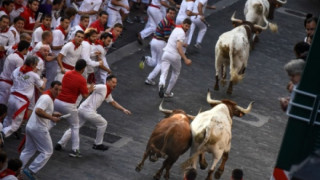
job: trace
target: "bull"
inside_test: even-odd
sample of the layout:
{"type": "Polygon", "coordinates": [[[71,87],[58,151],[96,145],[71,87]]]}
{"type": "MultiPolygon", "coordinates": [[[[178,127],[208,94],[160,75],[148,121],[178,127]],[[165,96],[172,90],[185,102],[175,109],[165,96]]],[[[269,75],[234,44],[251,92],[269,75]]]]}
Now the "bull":
{"type": "Polygon", "coordinates": [[[215,90],[219,90],[219,74],[221,79],[221,84],[224,86],[226,83],[226,67],[230,65],[230,78],[229,85],[227,91],[228,94],[232,94],[233,89],[233,85],[236,84],[242,80],[245,70],[247,66],[247,61],[248,61],[251,42],[250,41],[252,34],[256,32],[260,32],[263,30],[267,29],[267,26],[263,27],[259,25],[252,24],[251,22],[241,20],[235,18],[235,12],[231,18],[232,23],[236,27],[230,31],[224,33],[220,35],[215,47],[215,58],[216,82],[214,88],[215,90]]]}
{"type": "Polygon", "coordinates": [[[275,8],[280,7],[288,1],[286,0],[283,1],[279,0],[247,0],[245,4],[244,10],[245,20],[261,26],[264,26],[264,24],[268,24],[271,31],[273,32],[277,32],[278,28],[276,24],[270,23],[267,19],[273,20],[274,16],[274,12],[275,8]]]}
{"type": "Polygon", "coordinates": [[[211,167],[209,170],[206,180],[212,180],[212,175],[218,162],[222,157],[222,161],[218,169],[215,173],[215,178],[219,179],[223,173],[225,164],[228,158],[229,153],[231,148],[231,137],[232,117],[235,116],[241,117],[251,111],[253,102],[250,103],[246,109],[239,106],[234,102],[230,100],[215,100],[211,99],[210,91],[208,91],[207,97],[207,101],[213,108],[207,111],[205,111],[197,115],[191,124],[192,138],[192,144],[190,153],[191,157],[186,161],[182,165],[183,168],[188,168],[186,167],[192,166],[192,168],[196,169],[198,160],[199,158],[200,168],[205,170],[208,165],[205,159],[205,152],[211,153],[213,157],[213,162],[211,167]]]}
{"type": "Polygon", "coordinates": [[[195,117],[185,113],[184,111],[179,109],[175,110],[162,109],[162,102],[159,107],[159,110],[165,114],[166,118],[162,120],[157,124],[152,133],[150,137],[145,151],[141,162],[136,166],[136,171],[140,172],[143,167],[145,161],[148,157],[151,162],[157,161],[159,157],[166,158],[163,163],[161,168],[157,172],[154,176],[156,180],[160,179],[163,171],[165,168],[166,172],[164,176],[165,179],[169,179],[169,172],[172,166],[177,160],[179,156],[186,152],[189,148],[191,144],[192,134],[191,136],[190,121],[195,117]]]}

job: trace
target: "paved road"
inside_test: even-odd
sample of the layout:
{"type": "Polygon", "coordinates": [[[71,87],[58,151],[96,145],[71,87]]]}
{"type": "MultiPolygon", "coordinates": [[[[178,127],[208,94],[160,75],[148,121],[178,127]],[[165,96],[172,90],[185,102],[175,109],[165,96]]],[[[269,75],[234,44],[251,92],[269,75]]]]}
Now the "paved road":
{"type": "MultiPolygon", "coordinates": [[[[220,99],[227,98],[235,101],[242,106],[247,106],[250,101],[255,101],[252,113],[240,119],[234,119],[232,131],[233,135],[231,152],[221,179],[225,180],[230,179],[230,174],[233,168],[240,168],[244,170],[245,178],[251,180],[269,179],[276,160],[278,151],[286,124],[287,118],[279,108],[278,97],[287,95],[285,88],[288,79],[283,69],[283,65],[294,57],[293,50],[293,45],[304,38],[303,18],[299,17],[300,13],[315,12],[319,7],[319,3],[310,0],[310,4],[303,2],[290,2],[285,7],[276,11],[274,20],[279,26],[279,31],[276,35],[269,31],[263,32],[260,37],[260,41],[250,55],[246,76],[242,82],[234,87],[234,93],[230,96],[225,94],[226,88],[222,88],[219,92],[213,92],[213,98],[220,99]],[[299,11],[299,13],[292,13],[292,11],[299,11]]],[[[145,86],[144,79],[152,69],[147,67],[143,70],[138,69],[138,63],[141,56],[150,54],[148,47],[142,47],[136,44],[133,33],[122,39],[118,49],[111,53],[108,58],[112,69],[118,77],[118,86],[112,94],[115,100],[133,112],[131,116],[126,115],[107,104],[103,104],[98,111],[108,120],[108,127],[105,142],[112,147],[106,152],[98,152],[91,149],[95,131],[89,123],[81,132],[81,151],[85,156],[80,159],[68,158],[68,153],[70,146],[65,151],[55,152],[48,163],[39,174],[40,179],[76,179],[139,180],[152,179],[153,174],[161,167],[162,160],[155,163],[146,161],[144,169],[139,173],[134,170],[137,163],[141,160],[148,138],[156,124],[164,116],[158,110],[158,106],[161,100],[158,96],[158,90],[156,86],[145,86]]],[[[178,108],[184,109],[187,113],[195,115],[200,109],[205,110],[210,108],[205,99],[207,89],[213,90],[214,78],[214,46],[220,34],[231,29],[230,17],[236,9],[239,19],[243,17],[242,11],[245,1],[226,0],[217,2],[218,9],[210,14],[206,19],[211,25],[205,37],[201,51],[191,47],[189,56],[193,61],[191,68],[183,65],[179,79],[174,90],[174,98],[165,100],[164,107],[171,109],[178,108]]],[[[171,171],[171,179],[182,179],[182,173],[178,165],[188,158],[188,152],[177,161],[171,171]]],[[[67,126],[67,122],[60,122],[51,132],[55,144],[67,126]]],[[[19,142],[12,137],[6,143],[5,148],[11,157],[18,156],[15,149],[19,142]]],[[[198,179],[205,179],[207,171],[198,170],[198,179]]],[[[207,159],[211,158],[207,154],[207,159]]]]}

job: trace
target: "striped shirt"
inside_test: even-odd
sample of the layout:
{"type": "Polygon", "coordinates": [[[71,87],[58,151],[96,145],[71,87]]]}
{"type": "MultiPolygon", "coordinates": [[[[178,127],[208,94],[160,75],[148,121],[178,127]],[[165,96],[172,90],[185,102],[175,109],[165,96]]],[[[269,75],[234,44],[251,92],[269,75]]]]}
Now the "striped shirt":
{"type": "Polygon", "coordinates": [[[154,37],[152,37],[159,40],[163,40],[167,42],[169,37],[171,33],[175,27],[175,25],[174,21],[170,18],[166,16],[165,18],[161,20],[159,24],[157,26],[155,34],[154,32],[154,37]]]}

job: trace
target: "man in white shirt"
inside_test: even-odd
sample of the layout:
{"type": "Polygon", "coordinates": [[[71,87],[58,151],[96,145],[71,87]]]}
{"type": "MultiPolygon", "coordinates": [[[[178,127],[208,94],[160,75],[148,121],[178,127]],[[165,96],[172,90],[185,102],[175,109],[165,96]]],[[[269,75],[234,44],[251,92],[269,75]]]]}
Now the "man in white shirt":
{"type": "MultiPolygon", "coordinates": [[[[117,85],[117,78],[113,75],[109,75],[107,78],[107,83],[103,84],[95,85],[94,89],[92,93],[86,100],[82,102],[78,109],[78,113],[80,121],[80,129],[87,120],[94,124],[97,128],[97,132],[95,141],[92,148],[97,150],[101,150],[103,151],[108,149],[108,146],[103,145],[103,140],[104,136],[107,126],[107,122],[101,115],[97,113],[97,109],[102,105],[103,101],[105,101],[112,104],[111,105],[129,115],[132,113],[122,106],[113,99],[111,93],[117,85]]],[[[64,135],[55,148],[56,150],[60,150],[65,147],[67,143],[71,137],[71,129],[68,129],[64,135]]]]}
{"type": "Polygon", "coordinates": [[[40,42],[42,39],[42,33],[45,31],[51,31],[51,21],[52,17],[50,15],[46,14],[41,17],[41,23],[43,24],[39,25],[41,26],[37,28],[33,31],[32,35],[32,39],[31,46],[34,48],[38,42],[40,42]]]}
{"type": "Polygon", "coordinates": [[[0,75],[0,103],[7,104],[9,98],[11,86],[13,85],[13,83],[11,75],[13,71],[17,68],[22,66],[24,63],[24,55],[26,55],[27,54],[30,43],[26,41],[22,41],[18,44],[18,48],[16,52],[15,50],[15,53],[9,55],[6,59],[4,66],[4,70],[0,75]]]}
{"type": "MultiPolygon", "coordinates": [[[[4,0],[2,3],[2,8],[0,8],[0,17],[4,15],[9,16],[10,16],[10,14],[14,8],[15,6],[14,7],[14,2],[10,0],[4,0]]],[[[13,22],[11,21],[10,21],[11,23],[10,24],[13,22]]]]}
{"type": "Polygon", "coordinates": [[[79,9],[78,13],[75,18],[74,23],[75,24],[79,24],[80,19],[81,15],[89,15],[90,17],[89,21],[89,25],[93,22],[95,21],[99,11],[100,7],[102,3],[102,0],[83,0],[79,9]]]}
{"type": "Polygon", "coordinates": [[[196,27],[200,28],[199,29],[198,34],[196,41],[196,43],[194,46],[199,49],[201,48],[201,44],[204,36],[207,30],[207,25],[204,23],[205,19],[204,13],[207,6],[207,4],[208,0],[196,0],[194,4],[193,11],[191,11],[195,14],[199,14],[197,16],[193,16],[191,17],[192,23],[188,37],[188,43],[186,44],[190,45],[195,28],[196,27]]]}
{"type": "MultiPolygon", "coordinates": [[[[57,57],[60,52],[62,48],[65,44],[65,39],[67,35],[66,29],[67,30],[68,28],[70,23],[70,19],[66,17],[62,17],[60,23],[60,25],[54,30],[53,31],[52,52],[54,57],[57,57]]],[[[56,61],[49,61],[46,66],[50,66],[50,70],[49,67],[47,70],[49,71],[47,72],[48,78],[47,76],[48,80],[47,87],[54,81],[57,75],[58,67],[58,62],[56,61]]],[[[62,79],[58,80],[61,81],[61,80],[62,79]]]]}
{"type": "Polygon", "coordinates": [[[10,17],[11,20],[9,21],[13,22],[13,20],[21,14],[24,10],[23,4],[24,0],[14,0],[14,8],[11,12],[10,15],[10,17]]]}
{"type": "Polygon", "coordinates": [[[84,38],[84,32],[82,31],[77,31],[75,35],[75,37],[72,41],[65,44],[58,55],[57,60],[59,67],[57,71],[57,73],[56,80],[61,81],[63,77],[66,72],[74,69],[76,62],[80,59],[82,50],[82,42],[84,38]]]}
{"type": "Polygon", "coordinates": [[[71,28],[71,29],[68,36],[68,40],[70,40],[74,39],[75,33],[80,30],[84,32],[85,32],[89,24],[89,16],[87,15],[82,15],[80,19],[80,23],[77,25],[71,28]]]}
{"type": "Polygon", "coordinates": [[[6,56],[6,50],[13,46],[15,44],[14,37],[11,31],[9,31],[9,20],[10,20],[9,16],[5,15],[4,15],[0,17],[0,72],[2,72],[4,63],[6,56]]]}
{"type": "Polygon", "coordinates": [[[102,59],[103,65],[106,68],[110,70],[108,71],[103,70],[103,68],[97,68],[96,73],[96,83],[99,84],[104,84],[106,83],[106,79],[109,73],[110,75],[111,73],[111,71],[109,66],[107,62],[106,56],[108,49],[108,48],[112,42],[113,37],[114,36],[110,33],[105,32],[101,34],[100,39],[95,44],[93,48],[93,51],[99,51],[100,53],[99,57],[102,59]]]}
{"type": "Polygon", "coordinates": [[[125,9],[127,14],[130,9],[130,8],[128,4],[128,0],[111,0],[108,2],[108,6],[107,13],[109,14],[108,18],[108,22],[107,26],[111,28],[117,23],[121,23],[122,25],[122,18],[120,12],[121,9],[125,9]]]}
{"type": "Polygon", "coordinates": [[[24,26],[24,24],[25,20],[21,17],[19,16],[15,18],[13,22],[13,24],[9,29],[12,33],[14,36],[15,44],[18,44],[20,41],[20,33],[21,33],[24,26]]]}
{"type": "Polygon", "coordinates": [[[45,67],[45,62],[50,52],[50,46],[46,44],[43,44],[40,48],[35,54],[35,56],[37,56],[39,60],[37,67],[36,73],[41,77],[44,75],[45,67]]]}
{"type": "Polygon", "coordinates": [[[38,58],[34,56],[28,56],[24,63],[24,65],[15,69],[11,75],[13,83],[13,85],[11,88],[11,93],[9,97],[8,106],[8,114],[4,121],[3,125],[4,127],[2,132],[4,133],[5,137],[9,136],[19,128],[23,120],[31,99],[34,94],[35,86],[42,90],[45,88],[46,78],[40,79],[39,75],[34,72],[37,66],[38,62],[38,58]]]}
{"type": "Polygon", "coordinates": [[[172,90],[179,76],[181,68],[181,58],[182,58],[187,66],[191,65],[192,61],[186,57],[183,50],[184,42],[184,41],[186,37],[186,33],[189,29],[191,24],[191,20],[187,18],[183,22],[181,26],[177,26],[172,32],[164,49],[162,50],[164,50],[161,61],[161,73],[159,83],[159,94],[160,98],[166,97],[170,98],[174,96],[172,90]],[[167,86],[166,93],[164,88],[165,86],[166,80],[170,66],[172,66],[172,72],[168,87],[167,86]]]}
{"type": "Polygon", "coordinates": [[[52,17],[51,25],[51,29],[54,29],[60,24],[59,19],[61,15],[61,11],[63,8],[63,4],[64,6],[63,0],[53,0],[52,5],[51,17],[52,17]]]}
{"type": "Polygon", "coordinates": [[[183,0],[180,6],[179,12],[178,12],[176,20],[176,24],[178,25],[182,24],[183,20],[189,17],[190,18],[192,16],[198,15],[198,13],[194,13],[192,12],[193,10],[194,4],[194,0],[183,0]]]}
{"type": "Polygon", "coordinates": [[[41,153],[37,155],[37,156],[31,163],[28,168],[27,166],[23,171],[29,178],[34,178],[34,174],[36,174],[39,170],[43,168],[51,156],[53,152],[53,148],[52,141],[49,131],[52,127],[51,123],[57,123],[60,119],[60,113],[54,113],[54,100],[58,95],[61,91],[62,87],[61,82],[55,81],[51,83],[51,88],[43,93],[38,100],[35,106],[35,109],[32,113],[30,117],[26,126],[26,142],[25,147],[21,153],[20,158],[23,163],[23,167],[25,167],[29,161],[37,151],[41,153]]]}

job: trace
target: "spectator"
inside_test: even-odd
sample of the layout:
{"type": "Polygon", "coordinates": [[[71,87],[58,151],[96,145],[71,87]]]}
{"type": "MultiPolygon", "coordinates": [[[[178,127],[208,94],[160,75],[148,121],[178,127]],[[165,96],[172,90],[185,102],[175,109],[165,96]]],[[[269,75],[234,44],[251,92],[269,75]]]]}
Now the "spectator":
{"type": "Polygon", "coordinates": [[[26,33],[32,34],[33,32],[34,27],[37,27],[39,24],[39,22],[36,22],[35,15],[38,10],[39,6],[39,1],[37,0],[29,0],[27,5],[24,9],[24,11],[19,15],[25,19],[25,23],[24,27],[23,32],[28,32],[26,33]]]}
{"type": "Polygon", "coordinates": [[[304,42],[305,42],[311,45],[311,41],[314,34],[317,26],[318,18],[313,16],[311,15],[313,14],[307,14],[306,18],[304,22],[304,26],[306,30],[307,36],[305,37],[304,42]]]}
{"type": "Polygon", "coordinates": [[[310,46],[308,43],[304,42],[297,42],[299,43],[295,44],[294,49],[294,53],[295,51],[296,58],[305,60],[306,62],[306,58],[307,58],[310,46]]]}
{"type": "Polygon", "coordinates": [[[8,167],[4,171],[0,173],[0,179],[3,180],[18,180],[18,178],[21,179],[20,175],[21,177],[20,170],[21,172],[22,163],[20,159],[10,159],[8,162],[8,167]]]}
{"type": "Polygon", "coordinates": [[[38,42],[40,42],[42,39],[42,35],[44,31],[51,31],[51,15],[47,14],[44,14],[41,19],[41,25],[33,31],[32,35],[32,39],[31,46],[34,48],[38,42]]]}
{"type": "Polygon", "coordinates": [[[9,16],[10,16],[10,14],[14,8],[14,2],[10,0],[4,0],[2,3],[2,7],[0,9],[0,17],[4,15],[9,16]]]}
{"type": "Polygon", "coordinates": [[[186,169],[184,176],[184,180],[195,180],[197,175],[196,169],[192,168],[187,168],[189,169],[186,169]]]}
{"type": "Polygon", "coordinates": [[[59,18],[61,15],[61,11],[63,7],[64,3],[63,4],[63,0],[53,0],[52,5],[52,9],[51,14],[52,18],[51,25],[51,29],[55,29],[58,25],[59,23],[60,25],[59,18]]]}
{"type": "Polygon", "coordinates": [[[97,30],[98,34],[100,34],[105,31],[105,29],[108,19],[108,13],[104,11],[101,11],[99,14],[99,16],[97,20],[93,22],[90,26],[91,28],[95,28],[97,30]]]}
{"type": "Polygon", "coordinates": [[[15,18],[19,16],[24,10],[24,8],[23,4],[24,0],[14,0],[14,8],[10,14],[10,22],[13,22],[15,18]]]}
{"type": "MultiPolygon", "coordinates": [[[[285,70],[290,78],[290,81],[287,86],[287,90],[291,93],[294,88],[299,82],[304,69],[305,63],[305,61],[301,59],[296,59],[288,62],[284,67],[285,70]]],[[[280,100],[280,104],[283,111],[286,111],[290,100],[290,97],[283,97],[278,100],[280,100]]]]}
{"type": "Polygon", "coordinates": [[[231,180],[243,180],[243,171],[240,169],[235,169],[232,171],[232,175],[231,180]]]}
{"type": "Polygon", "coordinates": [[[74,39],[75,33],[80,30],[84,32],[85,32],[89,24],[89,16],[87,15],[82,15],[80,18],[80,22],[77,26],[76,24],[74,27],[73,26],[69,32],[68,39],[70,40],[74,39]]]}
{"type": "Polygon", "coordinates": [[[24,18],[23,18],[19,16],[15,18],[13,22],[13,24],[9,29],[12,33],[14,35],[15,43],[16,44],[20,42],[20,35],[23,29],[25,22],[24,18]]]}
{"type": "Polygon", "coordinates": [[[2,72],[5,58],[6,58],[6,50],[7,50],[15,44],[14,37],[11,31],[9,31],[9,16],[4,15],[0,17],[0,72],[2,72]]]}

